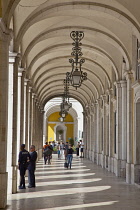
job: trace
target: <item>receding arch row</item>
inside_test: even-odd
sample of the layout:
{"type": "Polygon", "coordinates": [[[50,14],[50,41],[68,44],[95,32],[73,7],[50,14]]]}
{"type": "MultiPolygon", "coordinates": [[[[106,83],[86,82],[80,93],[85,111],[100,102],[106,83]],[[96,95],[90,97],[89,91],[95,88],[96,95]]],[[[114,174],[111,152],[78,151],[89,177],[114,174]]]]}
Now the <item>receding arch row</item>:
{"type": "MultiPolygon", "coordinates": [[[[51,96],[51,94],[48,96],[47,96],[42,105],[43,105],[43,108],[47,102],[52,99],[58,97],[62,97],[62,94],[54,94],[56,93],[52,94],[51,96]]],[[[70,93],[69,97],[70,95],[70,98],[76,99],[82,106],[84,110],[86,108],[86,104],[82,101],[84,100],[80,100],[82,99],[80,98],[76,95],[71,95],[70,93]]]]}
{"type": "MultiPolygon", "coordinates": [[[[47,102],[51,99],[55,97],[62,97],[62,90],[60,89],[56,89],[58,90],[54,90],[47,93],[44,97],[41,102],[42,106],[44,107],[47,102]]],[[[86,107],[86,106],[88,103],[87,99],[80,93],[78,91],[74,91],[73,89],[69,95],[69,97],[74,98],[80,102],[82,104],[83,108],[86,107]]]]}
{"type": "MultiPolygon", "coordinates": [[[[84,90],[81,86],[78,90],[74,90],[74,88],[69,90],[69,92],[74,92],[72,91],[80,93],[82,92],[84,94],[82,94],[86,99],[88,103],[91,99],[91,96],[92,98],[93,96],[95,100],[95,97],[93,93],[92,93],[90,97],[89,92],[88,94],[87,89],[89,91],[90,90],[88,86],[83,83],[82,85],[85,89],[84,90]]],[[[41,102],[42,100],[43,99],[45,94],[49,91],[51,90],[52,91],[55,87],[56,91],[58,87],[61,87],[61,92],[63,95],[64,89],[62,84],[56,85],[54,87],[53,83],[48,90],[46,87],[40,96],[38,94],[38,98],[39,98],[41,102]]]]}
{"type": "MultiPolygon", "coordinates": [[[[56,32],[56,31],[58,32],[64,29],[67,30],[65,29],[71,30],[69,29],[74,30],[74,29],[78,30],[76,29],[80,30],[79,29],[84,31],[84,30],[88,31],[92,31],[96,32],[95,31],[114,41],[117,44],[119,52],[121,48],[122,52],[122,54],[125,59],[127,66],[128,70],[130,69],[132,65],[131,64],[131,60],[126,48],[124,46],[120,41],[121,40],[116,39],[116,37],[114,37],[110,34],[108,33],[95,28],[80,26],[65,26],[63,27],[62,27],[51,29],[42,33],[42,36],[46,36],[47,34],[56,32]]],[[[31,62],[28,68],[29,70],[30,71],[33,65],[40,56],[43,56],[39,54],[39,55],[36,56],[31,62]]],[[[40,35],[37,37],[40,38],[40,35]]]]}
{"type": "MultiPolygon", "coordinates": [[[[128,23],[129,24],[137,30],[137,34],[138,33],[140,32],[140,28],[138,23],[128,15],[121,10],[118,9],[112,6],[105,4],[94,2],[89,2],[91,1],[86,2],[82,2],[77,1],[73,2],[70,2],[60,3],[49,6],[43,7],[39,7],[30,14],[28,18],[26,18],[20,29],[16,40],[17,42],[16,49],[18,49],[20,41],[21,41],[25,33],[31,25],[43,19],[49,10],[53,10],[53,12],[54,12],[56,8],[56,12],[60,6],[63,10],[65,5],[65,9],[71,5],[74,9],[74,6],[80,6],[80,10],[83,5],[84,11],[86,5],[88,10],[90,5],[90,12],[92,8],[92,10],[97,10],[94,8],[100,8],[100,12],[102,8],[103,10],[103,12],[109,14],[110,14],[114,17],[116,17],[116,13],[117,13],[125,19],[128,23]],[[42,14],[45,13],[44,15],[42,14]],[[110,11],[112,12],[109,12],[110,11]]],[[[44,5],[42,6],[45,6],[45,2],[44,5]]]]}
{"type": "MultiPolygon", "coordinates": [[[[43,67],[47,65],[51,62],[54,64],[54,61],[62,59],[67,58],[67,59],[71,57],[68,56],[58,56],[60,57],[55,57],[45,62],[43,63],[45,64],[41,64],[41,68],[40,67],[38,67],[30,79],[33,81],[34,81],[35,76],[39,71],[43,67]]],[[[103,72],[104,73],[108,83],[110,89],[111,85],[111,79],[108,74],[108,73],[101,65],[94,61],[88,58],[84,57],[82,58],[85,58],[86,61],[88,61],[93,65],[95,65],[99,67],[103,72]]],[[[46,72],[47,74],[47,71],[46,72]]]]}
{"type": "MultiPolygon", "coordinates": [[[[45,85],[47,84],[44,85],[38,93],[38,97],[41,98],[47,88],[49,89],[54,86],[52,86],[53,83],[56,87],[56,84],[53,79],[50,83],[49,81],[49,84],[45,85]]],[[[93,95],[95,99],[95,94],[96,93],[97,96],[99,96],[99,91],[96,86],[92,83],[91,83],[92,82],[88,80],[88,83],[89,81],[92,85],[95,90],[95,93],[94,93],[92,88],[92,91],[87,85],[83,83],[83,84],[88,90],[89,93],[90,91],[92,96],[93,95]]],[[[62,86],[63,86],[63,80],[59,80],[59,82],[62,82],[61,85],[62,86]]],[[[89,95],[88,93],[87,95],[89,95]]]]}
{"type": "MultiPolygon", "coordinates": [[[[99,48],[94,46],[86,45],[88,44],[84,44],[82,45],[84,49],[85,48],[89,50],[93,49],[98,51],[98,52],[103,54],[103,55],[109,59],[112,65],[116,75],[116,79],[118,80],[120,76],[120,75],[115,63],[111,57],[111,56],[106,53],[106,52],[99,48]]],[[[46,48],[39,53],[38,55],[38,57],[40,53],[42,56],[45,52],[45,54],[51,50],[58,49],[60,47],[65,47],[69,46],[67,47],[72,46],[68,43],[64,44],[60,44],[54,45],[48,48],[46,48]]],[[[23,54],[22,60],[23,64],[22,64],[24,67],[25,63],[25,58],[23,54]]]]}
{"type": "MultiPolygon", "coordinates": [[[[34,88],[37,93],[40,87],[40,85],[41,85],[50,78],[52,77],[50,76],[48,79],[47,73],[48,71],[49,73],[49,71],[53,73],[52,75],[54,75],[53,70],[56,72],[56,69],[67,68],[69,68],[69,66],[57,66],[59,67],[52,68],[42,73],[37,79],[35,83],[32,83],[33,87],[33,90],[34,88]],[[43,78],[38,85],[36,84],[39,82],[40,78],[43,78]],[[43,77],[46,75],[47,77],[43,77]]],[[[95,76],[99,82],[100,85],[102,89],[102,93],[104,93],[105,89],[104,85],[101,80],[99,76],[92,71],[84,67],[82,69],[89,72],[95,76]]],[[[92,85],[94,84],[90,78],[89,76],[88,79],[92,84],[92,85]]],[[[62,75],[65,75],[65,73],[62,73],[62,75]]],[[[56,74],[55,74],[56,76],[58,75],[56,74]]],[[[39,94],[41,91],[40,89],[40,91],[39,94]]],[[[47,84],[48,86],[48,83],[47,84]]]]}

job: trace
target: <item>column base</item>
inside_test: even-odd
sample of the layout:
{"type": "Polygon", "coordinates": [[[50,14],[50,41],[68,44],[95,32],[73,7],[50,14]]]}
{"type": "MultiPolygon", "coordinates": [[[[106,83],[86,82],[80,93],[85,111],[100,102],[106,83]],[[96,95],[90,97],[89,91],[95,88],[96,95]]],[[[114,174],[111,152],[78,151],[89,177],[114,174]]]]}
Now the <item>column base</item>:
{"type": "Polygon", "coordinates": [[[5,208],[7,204],[7,183],[8,173],[6,172],[7,173],[0,174],[0,208],[5,208]]]}
{"type": "Polygon", "coordinates": [[[103,154],[101,154],[101,164],[102,168],[104,168],[108,169],[108,156],[103,154]]]}
{"type": "Polygon", "coordinates": [[[121,170],[120,174],[121,172],[120,176],[124,178],[126,178],[126,160],[121,160],[121,170]]]}
{"type": "Polygon", "coordinates": [[[97,163],[97,152],[92,152],[94,153],[93,156],[93,162],[96,163],[97,163]]]}
{"type": "Polygon", "coordinates": [[[88,155],[89,160],[92,160],[92,157],[93,153],[92,155],[93,151],[89,150],[88,155]]]}
{"type": "Polygon", "coordinates": [[[131,182],[131,163],[126,163],[126,182],[130,184],[131,182]]]}
{"type": "Polygon", "coordinates": [[[121,160],[114,158],[114,172],[117,177],[121,177],[121,160]]]}
{"type": "Polygon", "coordinates": [[[12,192],[13,194],[17,193],[17,166],[12,166],[12,192]]]}
{"type": "Polygon", "coordinates": [[[99,152],[97,155],[97,165],[101,165],[101,154],[99,152]]]}
{"type": "Polygon", "coordinates": [[[101,154],[101,167],[104,168],[104,161],[105,163],[104,159],[104,155],[102,154],[101,154]]]}
{"type": "Polygon", "coordinates": [[[114,173],[114,158],[109,156],[108,159],[108,171],[109,171],[113,173],[114,173]]]}
{"type": "MultiPolygon", "coordinates": [[[[87,154],[86,149],[84,149],[84,157],[88,158],[87,157],[86,154],[87,154]]],[[[79,155],[80,155],[80,154],[79,153],[79,155]]]]}
{"type": "Polygon", "coordinates": [[[138,183],[136,184],[140,183],[140,165],[131,164],[131,184],[133,184],[138,183]]]}
{"type": "Polygon", "coordinates": [[[104,166],[107,170],[108,168],[108,155],[105,155],[104,158],[104,166]]]}
{"type": "Polygon", "coordinates": [[[37,151],[38,155],[38,159],[39,161],[42,157],[42,149],[40,149],[37,151]]]}

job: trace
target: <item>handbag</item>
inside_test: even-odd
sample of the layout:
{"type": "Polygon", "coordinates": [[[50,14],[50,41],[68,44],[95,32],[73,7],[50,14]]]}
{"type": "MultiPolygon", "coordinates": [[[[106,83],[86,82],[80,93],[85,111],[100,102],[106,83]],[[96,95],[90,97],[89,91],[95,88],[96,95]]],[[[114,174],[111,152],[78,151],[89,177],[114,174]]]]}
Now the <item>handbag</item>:
{"type": "Polygon", "coordinates": [[[66,161],[64,164],[64,168],[68,168],[68,163],[66,161]]]}

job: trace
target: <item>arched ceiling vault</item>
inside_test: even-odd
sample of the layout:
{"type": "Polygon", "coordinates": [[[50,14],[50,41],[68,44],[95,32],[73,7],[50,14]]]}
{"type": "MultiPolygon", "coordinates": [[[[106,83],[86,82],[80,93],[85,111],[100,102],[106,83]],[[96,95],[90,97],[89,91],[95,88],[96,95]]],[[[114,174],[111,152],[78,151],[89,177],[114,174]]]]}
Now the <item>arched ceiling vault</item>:
{"type": "MultiPolygon", "coordinates": [[[[70,96],[70,98],[73,98],[80,102],[83,108],[84,109],[85,109],[87,102],[83,97],[84,96],[82,96],[75,91],[76,92],[74,92],[68,96],[70,96]]],[[[57,93],[56,91],[52,91],[52,93],[47,94],[47,95],[44,100],[42,104],[44,107],[46,103],[53,98],[58,97],[62,97],[61,91],[60,93],[58,89],[57,93]]]]}
{"type": "Polygon", "coordinates": [[[85,106],[93,100],[96,100],[100,95],[105,93],[107,89],[111,88],[115,78],[117,81],[122,79],[122,63],[125,58],[126,66],[126,70],[131,70],[133,61],[133,39],[134,35],[140,41],[140,15],[139,11],[140,5],[140,0],[134,0],[134,4],[132,4],[132,0],[86,0],[50,0],[52,1],[44,0],[2,0],[3,8],[3,20],[8,27],[10,27],[10,21],[14,19],[13,23],[14,35],[13,46],[14,52],[21,52],[21,67],[26,69],[26,77],[30,80],[30,84],[38,97],[40,103],[44,105],[51,98],[62,95],[64,89],[62,83],[65,78],[65,73],[71,71],[71,67],[68,60],[71,56],[72,46],[72,40],[69,35],[71,31],[76,30],[84,31],[85,36],[82,42],[82,46],[83,58],[85,58],[85,62],[82,70],[88,73],[88,80],[76,91],[74,88],[70,87],[70,96],[80,101],[85,106]]]}
{"type": "MultiPolygon", "coordinates": [[[[48,85],[52,84],[52,82],[61,82],[61,86],[63,83],[63,79],[60,80],[59,78],[56,80],[54,80],[54,77],[52,81],[52,77],[51,75],[50,78],[47,76],[46,75],[46,71],[42,73],[36,82],[37,83],[33,85],[33,87],[39,95],[42,91],[43,90],[39,90],[41,86],[43,86],[42,89],[44,89],[44,87],[48,87],[48,85]],[[51,79],[50,82],[45,81],[48,80],[46,79],[51,79]],[[45,75],[42,75],[43,74],[45,75]],[[46,84],[47,82],[47,85],[46,84]]],[[[96,79],[99,83],[101,87],[102,91],[103,94],[104,92],[104,85],[100,78],[98,77],[97,73],[95,73],[91,71],[86,68],[83,68],[84,71],[89,72],[90,72],[91,77],[93,74],[95,77],[95,81],[96,79]]],[[[92,85],[93,87],[90,88],[95,88],[97,92],[97,88],[98,89],[94,83],[91,79],[88,79],[87,83],[89,81],[92,85]]],[[[68,66],[64,66],[65,69],[69,68],[68,66]]],[[[63,67],[59,66],[61,67],[56,67],[60,69],[63,67]]],[[[56,68],[54,70],[55,72],[57,71],[56,68]]],[[[58,74],[54,75],[53,73],[53,76],[58,76],[56,75],[58,74]]],[[[53,70],[53,69],[51,69],[51,73],[53,70]]],[[[65,77],[65,72],[64,74],[64,79],[65,77]]],[[[99,92],[98,93],[99,95],[99,92]]]]}
{"type": "MultiPolygon", "coordinates": [[[[87,105],[91,100],[92,96],[91,94],[91,97],[87,90],[87,85],[86,87],[83,83],[83,87],[78,89],[77,91],[73,88],[74,89],[70,89],[70,93],[74,93],[82,96],[83,94],[84,101],[87,101],[87,105]]],[[[58,92],[56,91],[61,90],[62,94],[63,93],[63,89],[62,84],[58,84],[60,85],[55,85],[54,87],[53,84],[49,90],[47,88],[47,90],[45,89],[41,96],[39,98],[42,104],[43,100],[44,102],[44,97],[45,97],[54,91],[58,92]]]]}

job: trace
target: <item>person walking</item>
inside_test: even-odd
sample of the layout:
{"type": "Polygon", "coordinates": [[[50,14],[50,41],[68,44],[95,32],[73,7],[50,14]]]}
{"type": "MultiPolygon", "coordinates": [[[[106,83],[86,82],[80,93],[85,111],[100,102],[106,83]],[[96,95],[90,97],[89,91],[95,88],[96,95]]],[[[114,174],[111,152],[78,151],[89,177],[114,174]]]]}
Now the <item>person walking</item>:
{"type": "Polygon", "coordinates": [[[60,141],[57,146],[57,148],[58,160],[60,159],[60,141]]]}
{"type": "Polygon", "coordinates": [[[35,147],[36,146],[32,145],[30,147],[30,159],[28,167],[28,181],[29,183],[28,188],[32,188],[36,187],[35,182],[35,173],[34,175],[36,167],[37,152],[35,151],[35,147]]]}
{"type": "Polygon", "coordinates": [[[67,141],[66,144],[64,146],[64,150],[65,160],[67,160],[67,158],[68,150],[69,146],[67,141]]]}
{"type": "Polygon", "coordinates": [[[70,144],[68,149],[67,156],[68,169],[70,165],[70,169],[71,169],[73,156],[73,152],[74,152],[71,146],[70,144]]]}
{"type": "Polygon", "coordinates": [[[46,161],[47,156],[46,158],[46,152],[45,152],[47,149],[49,145],[48,146],[48,142],[47,141],[43,147],[43,149],[44,161],[45,165],[47,160],[46,161]]]}
{"type": "Polygon", "coordinates": [[[25,149],[25,144],[22,144],[20,148],[21,150],[19,153],[19,157],[18,162],[20,174],[20,182],[19,189],[26,189],[25,184],[25,175],[28,165],[28,163],[30,159],[30,155],[28,151],[26,150],[25,149]]]}
{"type": "Polygon", "coordinates": [[[51,161],[53,149],[51,145],[49,145],[46,150],[45,150],[43,154],[44,154],[45,158],[45,165],[47,161],[48,159],[48,164],[51,164],[50,159],[51,161]]]}
{"type": "Polygon", "coordinates": [[[79,153],[80,143],[79,141],[76,148],[76,153],[77,157],[79,157],[79,153]]]}

